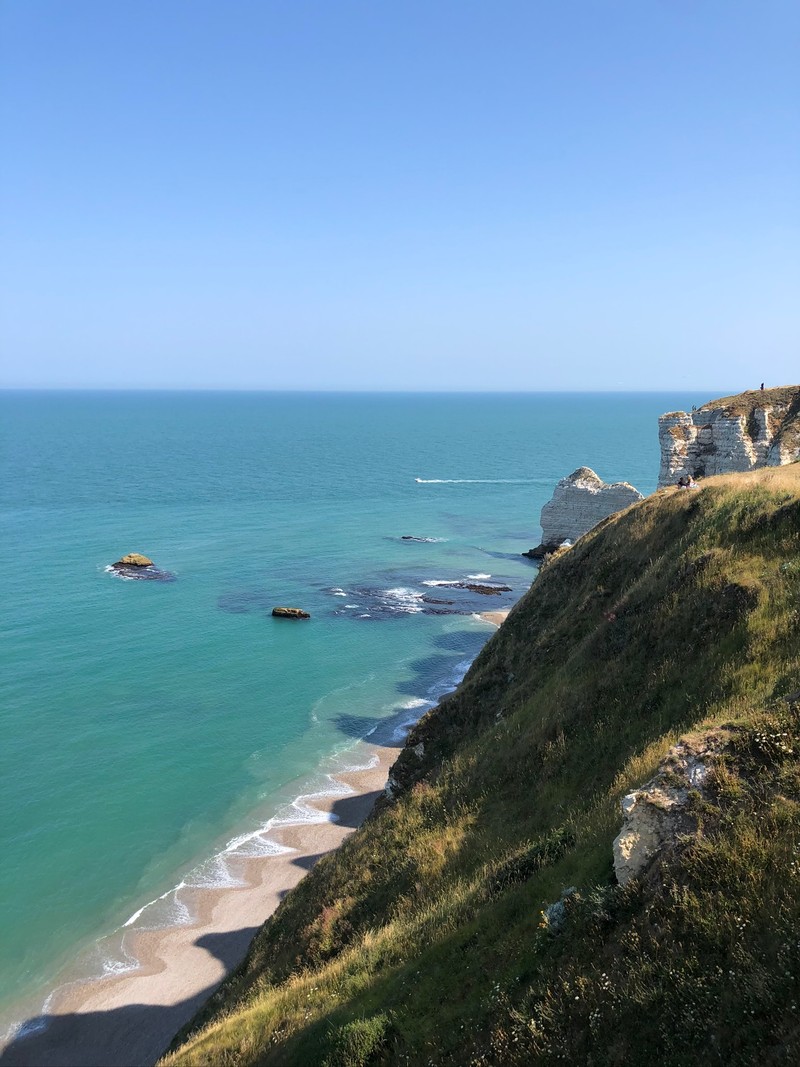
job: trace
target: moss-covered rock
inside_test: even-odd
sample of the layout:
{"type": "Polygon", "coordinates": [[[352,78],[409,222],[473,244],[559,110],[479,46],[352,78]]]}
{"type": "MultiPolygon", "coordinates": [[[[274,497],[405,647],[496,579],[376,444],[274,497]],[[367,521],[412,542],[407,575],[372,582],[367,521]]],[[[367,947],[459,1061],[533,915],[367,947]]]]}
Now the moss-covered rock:
{"type": "Polygon", "coordinates": [[[129,553],[111,565],[116,568],[123,567],[148,567],[154,565],[152,560],[142,554],[136,553],[129,553]]]}

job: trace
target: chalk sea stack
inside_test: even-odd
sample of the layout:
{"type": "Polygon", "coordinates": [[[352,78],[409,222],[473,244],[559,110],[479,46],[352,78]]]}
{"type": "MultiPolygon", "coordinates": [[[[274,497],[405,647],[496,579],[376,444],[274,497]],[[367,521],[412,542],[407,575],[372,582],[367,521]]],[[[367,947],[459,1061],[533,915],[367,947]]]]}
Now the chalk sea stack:
{"type": "Polygon", "coordinates": [[[531,558],[540,559],[556,549],[566,541],[574,542],[605,518],[643,499],[643,495],[628,482],[606,483],[589,467],[581,467],[557,483],[552,497],[541,510],[542,541],[540,545],[524,554],[531,558]]]}
{"type": "Polygon", "coordinates": [[[272,616],[277,618],[300,619],[309,619],[311,614],[299,608],[287,607],[274,607],[272,611],[272,616]]]}

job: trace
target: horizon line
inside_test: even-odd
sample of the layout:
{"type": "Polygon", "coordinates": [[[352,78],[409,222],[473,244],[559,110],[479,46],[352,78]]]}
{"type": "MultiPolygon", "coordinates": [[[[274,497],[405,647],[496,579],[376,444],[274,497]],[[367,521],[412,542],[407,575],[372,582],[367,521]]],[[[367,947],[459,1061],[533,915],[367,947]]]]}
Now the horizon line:
{"type": "MultiPolygon", "coordinates": [[[[441,388],[419,389],[286,388],[218,386],[51,386],[0,385],[0,393],[108,393],[163,394],[208,393],[294,395],[490,395],[561,395],[620,394],[627,395],[680,393],[684,392],[703,393],[722,389],[718,386],[687,386],[631,389],[613,388],[582,389],[556,388],[532,389],[453,389],[441,388]]],[[[757,385],[751,389],[731,389],[731,396],[738,392],[759,391],[757,385]]],[[[767,390],[774,388],[791,388],[791,385],[769,386],[767,390]]]]}

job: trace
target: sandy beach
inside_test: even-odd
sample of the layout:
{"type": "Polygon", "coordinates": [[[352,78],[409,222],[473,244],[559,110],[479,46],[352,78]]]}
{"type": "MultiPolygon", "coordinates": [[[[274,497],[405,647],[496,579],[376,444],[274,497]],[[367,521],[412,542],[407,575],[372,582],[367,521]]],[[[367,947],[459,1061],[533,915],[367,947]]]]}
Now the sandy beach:
{"type": "MultiPolygon", "coordinates": [[[[153,929],[138,929],[136,924],[117,932],[121,955],[139,964],[125,974],[68,981],[49,996],[46,1010],[26,1021],[21,1031],[0,1050],[0,1067],[141,1067],[153,1064],[221,982],[242,961],[257,930],[321,856],[337,848],[367,817],[383,787],[412,722],[403,717],[382,723],[379,743],[360,742],[347,752],[348,768],[331,774],[332,795],[304,794],[298,797],[302,808],[315,810],[330,818],[274,825],[263,837],[286,851],[250,858],[235,852],[227,858],[238,885],[215,888],[180,887],[180,904],[192,918],[190,922],[153,929]]],[[[484,621],[499,628],[510,608],[480,614],[484,621]]]]}
{"type": "Polygon", "coordinates": [[[364,820],[384,786],[391,766],[397,757],[399,742],[388,745],[361,744],[352,752],[354,765],[372,764],[367,769],[337,773],[335,779],[353,790],[345,795],[304,798],[303,804],[333,816],[334,820],[273,827],[269,839],[292,850],[267,857],[237,859],[236,874],[246,884],[240,888],[182,890],[182,896],[196,919],[189,925],[126,933],[126,950],[142,964],[134,973],[66,986],[52,998],[47,1015],[28,1022],[25,1034],[12,1040],[0,1054],[0,1064],[33,1067],[127,1067],[155,1063],[178,1030],[187,1023],[223,978],[242,960],[257,929],[321,856],[339,846],[364,820]]]}

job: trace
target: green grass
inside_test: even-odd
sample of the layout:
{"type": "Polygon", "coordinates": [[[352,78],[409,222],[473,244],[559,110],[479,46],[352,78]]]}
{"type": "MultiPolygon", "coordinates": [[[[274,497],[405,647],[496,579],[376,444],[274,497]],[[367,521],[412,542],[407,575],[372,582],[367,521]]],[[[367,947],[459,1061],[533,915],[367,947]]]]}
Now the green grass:
{"type": "Polygon", "coordinates": [[[333,1067],[391,1064],[735,1064],[800,1062],[800,723],[786,697],[800,689],[800,469],[793,467],[708,480],[699,494],[665,490],[602,525],[552,562],[481,653],[461,687],[418,723],[393,772],[402,790],[294,890],[260,932],[245,963],[216,994],[165,1062],[172,1064],[322,1064],[333,1067]],[[613,878],[611,843],[621,827],[620,798],[652,776],[668,749],[682,734],[726,725],[733,741],[715,765],[706,793],[693,799],[694,833],[638,880],[621,890],[613,878]],[[542,914],[566,889],[565,922],[557,934],[542,914]],[[410,750],[423,741],[421,759],[410,750]]]}

